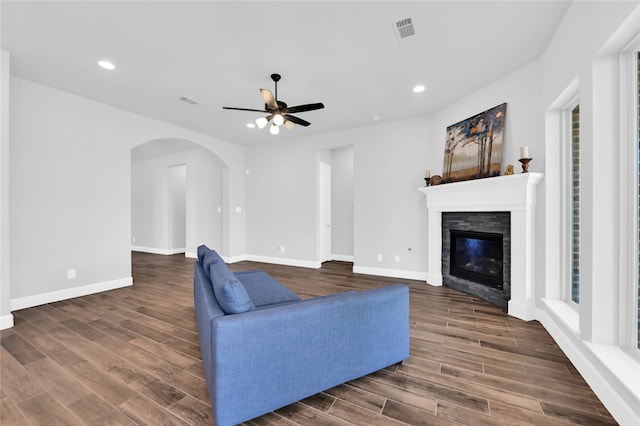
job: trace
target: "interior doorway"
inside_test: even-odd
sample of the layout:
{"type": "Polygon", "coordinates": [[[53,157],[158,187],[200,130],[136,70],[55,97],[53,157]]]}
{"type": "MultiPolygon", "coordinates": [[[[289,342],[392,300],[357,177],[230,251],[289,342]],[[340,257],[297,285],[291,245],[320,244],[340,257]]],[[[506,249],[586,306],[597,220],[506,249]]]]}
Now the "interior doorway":
{"type": "Polygon", "coordinates": [[[320,262],[324,262],[328,260],[354,262],[354,162],[353,145],[342,147],[318,151],[317,166],[317,257],[320,262]]]}
{"type": "Polygon", "coordinates": [[[173,165],[168,167],[168,179],[169,183],[168,188],[169,192],[168,197],[169,204],[168,221],[168,237],[170,250],[174,253],[185,253],[186,249],[186,185],[187,167],[185,163],[178,165],[173,165]]]}
{"type": "Polygon", "coordinates": [[[319,161],[319,225],[320,257],[320,262],[332,260],[332,245],[331,247],[332,240],[331,219],[332,219],[331,196],[331,165],[319,161]]]}

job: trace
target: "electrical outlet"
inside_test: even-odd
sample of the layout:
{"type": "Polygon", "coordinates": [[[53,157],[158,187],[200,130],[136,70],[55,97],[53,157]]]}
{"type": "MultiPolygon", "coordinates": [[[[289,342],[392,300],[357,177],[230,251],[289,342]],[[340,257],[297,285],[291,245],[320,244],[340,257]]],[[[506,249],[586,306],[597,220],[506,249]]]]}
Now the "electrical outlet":
{"type": "Polygon", "coordinates": [[[383,259],[383,258],[382,254],[378,254],[377,257],[377,261],[381,262],[383,259]]]}
{"type": "Polygon", "coordinates": [[[284,245],[283,247],[282,245],[278,247],[278,248],[281,253],[284,253],[285,251],[284,245]]]}
{"type": "Polygon", "coordinates": [[[395,255],[394,257],[394,261],[395,263],[399,263],[400,261],[400,257],[399,255],[395,255]]]}
{"type": "Polygon", "coordinates": [[[67,270],[67,278],[70,279],[75,279],[76,277],[76,270],[72,268],[67,270]]]}

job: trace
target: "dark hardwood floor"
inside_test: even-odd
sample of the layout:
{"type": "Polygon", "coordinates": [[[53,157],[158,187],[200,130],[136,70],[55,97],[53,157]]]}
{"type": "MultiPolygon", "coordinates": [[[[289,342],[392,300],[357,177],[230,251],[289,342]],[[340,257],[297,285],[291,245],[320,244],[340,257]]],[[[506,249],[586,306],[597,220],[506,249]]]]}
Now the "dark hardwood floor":
{"type": "MultiPolygon", "coordinates": [[[[245,262],[230,265],[233,270],[263,269],[304,298],[350,289],[360,290],[398,282],[410,285],[411,356],[400,366],[393,366],[329,390],[246,423],[252,425],[447,425],[451,424],[484,425],[597,425],[617,424],[539,322],[524,322],[507,316],[499,308],[445,287],[430,287],[423,282],[353,274],[349,263],[329,262],[318,270],[245,262]]],[[[134,425],[211,424],[211,411],[202,371],[192,296],[193,260],[182,257],[132,253],[134,286],[14,312],[16,327],[0,332],[0,425],[134,425]]]]}

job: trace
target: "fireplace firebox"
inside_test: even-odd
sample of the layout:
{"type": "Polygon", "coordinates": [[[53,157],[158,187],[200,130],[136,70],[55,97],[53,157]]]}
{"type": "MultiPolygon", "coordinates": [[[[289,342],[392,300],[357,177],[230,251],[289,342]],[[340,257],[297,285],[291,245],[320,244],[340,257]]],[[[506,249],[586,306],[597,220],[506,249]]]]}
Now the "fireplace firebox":
{"type": "Polygon", "coordinates": [[[511,292],[511,212],[490,211],[472,212],[462,212],[442,212],[441,229],[442,240],[441,262],[443,285],[447,286],[482,299],[502,307],[507,307],[511,292]]]}
{"type": "Polygon", "coordinates": [[[462,278],[497,289],[503,290],[503,234],[455,230],[450,230],[450,275],[462,278]]]}

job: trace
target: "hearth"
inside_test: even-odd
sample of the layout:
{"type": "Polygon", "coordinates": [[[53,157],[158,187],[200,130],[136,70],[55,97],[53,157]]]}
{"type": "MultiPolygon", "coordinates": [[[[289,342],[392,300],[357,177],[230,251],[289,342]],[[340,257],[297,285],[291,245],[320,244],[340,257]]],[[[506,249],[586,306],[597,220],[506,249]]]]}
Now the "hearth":
{"type": "Polygon", "coordinates": [[[507,307],[510,296],[511,256],[511,218],[509,212],[442,212],[442,267],[443,285],[450,287],[503,307],[507,307]]]}

